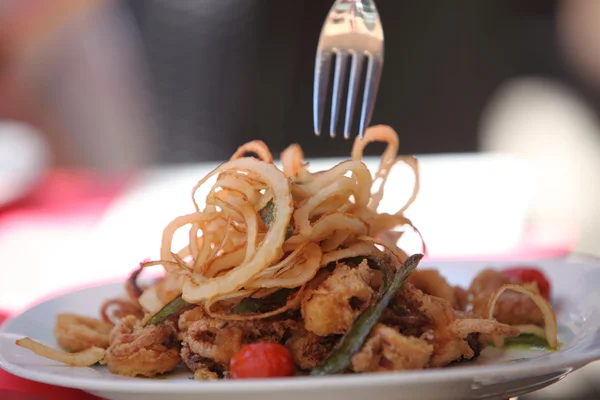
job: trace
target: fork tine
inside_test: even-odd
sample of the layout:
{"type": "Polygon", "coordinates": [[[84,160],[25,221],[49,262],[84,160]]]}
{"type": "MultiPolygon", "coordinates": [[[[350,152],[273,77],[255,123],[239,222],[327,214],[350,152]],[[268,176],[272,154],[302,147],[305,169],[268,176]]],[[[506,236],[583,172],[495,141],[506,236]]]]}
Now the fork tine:
{"type": "Polygon", "coordinates": [[[345,121],[344,134],[344,138],[347,139],[350,137],[350,131],[355,109],[357,96],[362,69],[362,54],[353,53],[350,73],[348,95],[347,99],[345,121]]]}
{"type": "Polygon", "coordinates": [[[329,52],[318,52],[315,62],[313,98],[313,123],[315,134],[319,136],[322,123],[324,107],[326,102],[327,91],[329,80],[329,76],[332,54],[329,52]]]}
{"type": "Polygon", "coordinates": [[[335,132],[339,115],[339,103],[341,102],[342,94],[346,72],[348,53],[341,51],[336,53],[336,59],[334,77],[332,97],[332,102],[330,126],[330,134],[331,138],[335,137],[335,132]]]}
{"type": "Polygon", "coordinates": [[[381,59],[372,55],[369,55],[368,60],[368,64],[365,82],[364,96],[363,98],[360,123],[359,128],[359,136],[362,137],[365,129],[370,122],[374,108],[382,72],[382,66],[381,59]]]}

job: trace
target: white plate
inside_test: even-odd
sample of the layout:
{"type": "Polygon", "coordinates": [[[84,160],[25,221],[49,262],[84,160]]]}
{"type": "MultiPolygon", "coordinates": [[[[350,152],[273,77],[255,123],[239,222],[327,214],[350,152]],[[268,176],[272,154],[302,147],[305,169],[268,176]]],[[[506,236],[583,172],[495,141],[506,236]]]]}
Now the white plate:
{"type": "MultiPolygon", "coordinates": [[[[9,320],[3,325],[0,335],[0,367],[13,374],[32,380],[61,386],[77,388],[111,400],[150,400],[167,398],[173,400],[240,400],[262,400],[269,398],[292,400],[309,398],[313,400],[338,399],[350,400],[372,398],[385,399],[500,399],[523,394],[550,385],[569,373],[600,357],[600,267],[587,262],[548,260],[535,263],[545,270],[553,283],[555,305],[560,327],[560,339],[563,344],[559,352],[549,353],[511,350],[503,353],[488,348],[478,362],[448,368],[408,372],[265,380],[202,382],[190,380],[190,372],[182,372],[163,379],[127,378],[110,374],[104,367],[83,368],[69,367],[41,358],[13,344],[16,339],[26,335],[55,346],[52,331],[55,314],[68,311],[95,316],[103,299],[122,294],[122,283],[106,285],[79,290],[42,303],[9,320]]],[[[476,272],[486,266],[502,267],[507,262],[452,262],[436,264],[454,284],[467,285],[476,272]]]]}

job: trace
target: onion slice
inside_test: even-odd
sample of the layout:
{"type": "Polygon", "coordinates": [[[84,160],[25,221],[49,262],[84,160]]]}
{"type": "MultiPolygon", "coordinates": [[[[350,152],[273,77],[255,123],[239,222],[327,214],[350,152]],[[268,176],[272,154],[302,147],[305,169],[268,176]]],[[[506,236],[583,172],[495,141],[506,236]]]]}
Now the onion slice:
{"type": "Polygon", "coordinates": [[[27,349],[42,357],[56,361],[73,366],[90,366],[102,360],[104,357],[105,350],[98,347],[92,347],[86,350],[76,353],[70,353],[58,350],[42,344],[29,338],[23,338],[15,342],[16,345],[27,349]]]}
{"type": "Polygon", "coordinates": [[[186,281],[183,287],[183,298],[190,303],[200,303],[211,299],[223,294],[232,293],[240,289],[243,285],[272,264],[281,254],[281,248],[285,239],[286,232],[293,210],[292,197],[290,191],[290,184],[286,176],[276,166],[251,158],[241,158],[224,163],[210,173],[195,186],[194,191],[214,175],[227,170],[239,170],[246,171],[256,174],[272,190],[275,209],[275,217],[270,228],[251,258],[244,263],[220,276],[211,278],[199,285],[190,280],[186,281]]]}
{"type": "Polygon", "coordinates": [[[496,303],[500,297],[505,291],[510,290],[526,295],[533,301],[543,314],[544,322],[544,332],[546,341],[551,349],[558,349],[558,338],[556,317],[549,303],[539,294],[523,286],[512,284],[504,284],[494,292],[490,298],[487,309],[488,319],[493,319],[493,315],[496,303]]]}
{"type": "Polygon", "coordinates": [[[235,153],[231,156],[230,160],[233,160],[245,157],[249,153],[253,153],[257,155],[259,159],[267,163],[273,163],[273,159],[272,154],[269,149],[267,145],[261,140],[254,140],[249,142],[248,142],[238,148],[235,153]]]}
{"type": "Polygon", "coordinates": [[[391,127],[383,125],[378,125],[372,127],[366,131],[362,137],[357,137],[354,142],[351,154],[352,159],[356,161],[362,161],[364,149],[369,143],[381,141],[388,144],[382,156],[379,167],[374,179],[373,184],[375,190],[371,194],[371,198],[369,202],[369,207],[372,211],[377,209],[384,193],[384,186],[389,173],[396,162],[396,156],[399,145],[398,135],[391,127]]]}

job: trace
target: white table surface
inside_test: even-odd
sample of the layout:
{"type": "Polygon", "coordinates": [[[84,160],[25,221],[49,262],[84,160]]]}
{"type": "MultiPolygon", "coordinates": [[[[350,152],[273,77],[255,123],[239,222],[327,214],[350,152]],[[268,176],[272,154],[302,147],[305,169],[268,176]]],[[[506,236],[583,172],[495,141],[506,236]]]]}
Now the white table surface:
{"type": "MultiPolygon", "coordinates": [[[[0,252],[9,275],[0,281],[0,309],[15,311],[21,309],[31,302],[74,287],[124,277],[143,257],[157,257],[162,230],[169,221],[191,209],[190,193],[192,186],[212,168],[215,164],[197,164],[153,168],[143,174],[116,200],[97,225],[91,228],[87,222],[56,225],[30,224],[13,229],[10,235],[0,235],[0,252]]],[[[490,254],[503,254],[511,251],[522,237],[526,222],[529,183],[526,170],[518,160],[505,155],[471,155],[419,156],[421,171],[421,189],[418,199],[407,213],[425,236],[431,258],[456,258],[463,257],[484,259],[490,254]]],[[[414,178],[406,166],[400,165],[392,170],[382,207],[386,211],[396,210],[411,189],[414,178]]],[[[315,170],[330,166],[335,160],[317,160],[310,164],[315,170]]],[[[368,159],[369,166],[376,167],[378,160],[368,159]]]]}

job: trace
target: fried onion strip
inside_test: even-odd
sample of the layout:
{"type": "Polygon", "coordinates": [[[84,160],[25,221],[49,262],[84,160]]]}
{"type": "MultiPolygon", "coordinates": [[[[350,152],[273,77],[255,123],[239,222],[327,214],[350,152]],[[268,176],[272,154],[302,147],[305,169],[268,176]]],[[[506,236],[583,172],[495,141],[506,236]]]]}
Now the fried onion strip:
{"type": "Polygon", "coordinates": [[[235,153],[231,156],[230,160],[238,159],[244,157],[246,154],[251,153],[258,155],[261,160],[267,163],[272,163],[273,159],[272,155],[267,145],[263,141],[259,140],[255,140],[250,142],[246,143],[238,148],[235,153]]]}
{"type": "Polygon", "coordinates": [[[24,338],[16,341],[15,344],[20,347],[27,349],[42,357],[56,361],[73,366],[90,366],[102,360],[104,357],[105,350],[101,348],[95,347],[76,353],[69,353],[55,349],[28,338],[24,338]]]}
{"type": "Polygon", "coordinates": [[[500,297],[505,291],[510,290],[526,295],[533,301],[540,310],[544,318],[544,331],[546,340],[550,348],[554,349],[558,349],[558,343],[557,324],[556,317],[549,303],[539,294],[523,286],[512,284],[504,284],[492,294],[488,303],[487,312],[488,319],[494,319],[493,315],[495,309],[496,303],[500,297]]]}
{"type": "MultiPolygon", "coordinates": [[[[181,292],[185,302],[203,304],[209,313],[220,315],[222,306],[238,302],[247,297],[265,296],[279,288],[303,288],[325,265],[350,257],[368,256],[381,252],[376,248],[383,244],[402,262],[408,257],[384,233],[401,226],[397,236],[414,225],[402,214],[415,199],[419,189],[418,165],[413,157],[397,157],[398,137],[390,127],[379,126],[368,129],[364,138],[355,140],[351,160],[344,161],[325,171],[310,172],[300,145],[291,145],[281,153],[282,171],[275,166],[269,148],[261,141],[253,141],[239,147],[229,161],[222,164],[198,182],[192,189],[192,199],[196,212],[175,219],[165,228],[161,246],[161,260],[146,265],[162,264],[166,271],[183,275],[181,292]],[[414,170],[416,179],[411,197],[395,214],[380,214],[376,210],[383,194],[383,187],[392,167],[401,160],[414,170]],[[362,160],[364,147],[375,140],[388,143],[378,170],[373,176],[362,160]],[[172,249],[174,233],[185,226],[189,226],[189,245],[176,251],[172,249]],[[203,186],[209,187],[204,202],[196,197],[203,186]],[[247,153],[255,153],[259,158],[246,157],[247,153]]],[[[245,318],[264,318],[264,314],[245,318]]],[[[287,306],[270,315],[285,311],[287,306]]]]}
{"type": "Polygon", "coordinates": [[[379,141],[387,142],[387,146],[382,156],[379,168],[375,176],[374,185],[375,193],[371,193],[371,198],[369,204],[369,209],[376,210],[384,194],[384,186],[390,171],[396,161],[396,156],[399,145],[398,136],[390,126],[377,125],[366,131],[363,137],[358,136],[355,140],[351,155],[352,160],[362,160],[364,149],[370,142],[379,141]]]}
{"type": "Polygon", "coordinates": [[[273,192],[276,214],[271,226],[251,259],[239,266],[219,276],[214,277],[200,285],[190,280],[186,281],[183,288],[183,298],[190,303],[205,301],[223,293],[232,293],[241,288],[245,283],[270,265],[281,253],[281,248],[285,239],[285,233],[291,217],[293,209],[289,182],[285,175],[273,165],[249,158],[242,158],[225,163],[210,173],[196,185],[195,190],[213,176],[225,170],[237,168],[252,172],[257,175],[272,188],[273,192]]]}

